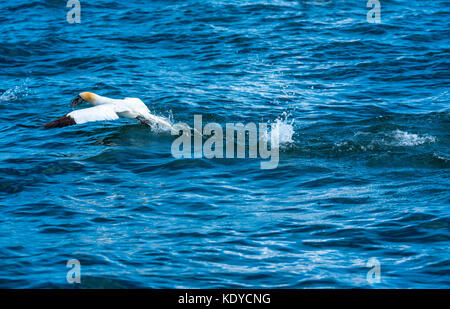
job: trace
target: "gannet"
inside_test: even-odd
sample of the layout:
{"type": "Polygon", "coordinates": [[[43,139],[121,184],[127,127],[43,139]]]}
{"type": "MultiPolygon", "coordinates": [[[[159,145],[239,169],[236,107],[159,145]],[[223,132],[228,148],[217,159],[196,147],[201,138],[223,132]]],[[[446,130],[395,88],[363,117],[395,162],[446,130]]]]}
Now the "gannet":
{"type": "Polygon", "coordinates": [[[58,128],[78,124],[82,124],[88,122],[112,120],[116,120],[120,117],[131,119],[138,119],[142,123],[148,126],[156,124],[166,129],[170,129],[172,128],[171,124],[162,118],[151,114],[147,106],[138,98],[113,99],[101,96],[91,92],[82,92],[71,101],[71,106],[74,107],[82,103],[88,102],[95,106],[93,107],[73,111],[44,125],[45,128],[58,128]]]}

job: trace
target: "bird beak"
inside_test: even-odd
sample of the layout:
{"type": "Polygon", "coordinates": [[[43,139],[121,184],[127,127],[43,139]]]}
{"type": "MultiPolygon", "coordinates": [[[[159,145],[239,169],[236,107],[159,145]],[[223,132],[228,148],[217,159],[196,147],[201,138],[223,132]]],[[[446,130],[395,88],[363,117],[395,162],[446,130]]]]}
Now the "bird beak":
{"type": "Polygon", "coordinates": [[[78,96],[71,101],[71,107],[75,107],[80,104],[86,101],[84,100],[83,99],[79,94],[78,96]]]}

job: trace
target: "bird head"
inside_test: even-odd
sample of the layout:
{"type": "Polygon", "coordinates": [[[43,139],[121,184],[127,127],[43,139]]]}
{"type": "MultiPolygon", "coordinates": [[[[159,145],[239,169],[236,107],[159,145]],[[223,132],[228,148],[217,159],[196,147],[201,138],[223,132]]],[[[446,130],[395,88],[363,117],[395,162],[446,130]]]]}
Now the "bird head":
{"type": "Polygon", "coordinates": [[[96,96],[94,93],[88,92],[83,92],[81,93],[71,101],[71,107],[76,107],[76,106],[85,102],[89,102],[89,103],[93,104],[94,101],[96,96]]]}

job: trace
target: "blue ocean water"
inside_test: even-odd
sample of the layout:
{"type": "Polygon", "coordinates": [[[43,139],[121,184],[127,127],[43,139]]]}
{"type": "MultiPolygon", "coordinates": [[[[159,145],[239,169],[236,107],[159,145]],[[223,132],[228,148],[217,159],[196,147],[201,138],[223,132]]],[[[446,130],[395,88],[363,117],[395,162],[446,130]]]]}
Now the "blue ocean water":
{"type": "Polygon", "coordinates": [[[66,1],[13,0],[0,2],[0,288],[142,287],[159,288],[450,288],[449,229],[450,182],[449,45],[450,2],[442,0],[432,1],[381,0],[381,24],[368,23],[366,1],[197,0],[175,1],[81,1],[81,24],[68,24],[66,1]],[[83,90],[114,98],[140,97],[156,115],[192,125],[194,114],[203,115],[203,122],[230,123],[277,122],[290,139],[280,145],[280,161],[277,169],[261,170],[259,159],[174,159],[170,151],[174,136],[150,130],[136,121],[125,120],[93,123],[48,131],[38,126],[70,112],[70,100],[83,90]],[[66,283],[66,262],[77,258],[81,264],[81,286],[66,283]],[[369,283],[367,262],[374,257],[380,264],[380,283],[369,283]]]}

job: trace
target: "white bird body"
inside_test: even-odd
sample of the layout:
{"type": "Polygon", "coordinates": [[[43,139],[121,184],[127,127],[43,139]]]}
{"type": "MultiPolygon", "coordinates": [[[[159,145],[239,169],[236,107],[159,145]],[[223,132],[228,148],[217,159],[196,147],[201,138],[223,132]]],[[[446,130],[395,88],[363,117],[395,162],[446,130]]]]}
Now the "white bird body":
{"type": "Polygon", "coordinates": [[[151,114],[151,113],[147,106],[138,98],[113,99],[101,96],[89,92],[79,93],[79,96],[72,101],[72,105],[74,106],[84,101],[91,103],[94,107],[73,111],[64,116],[57,119],[45,125],[46,128],[62,127],[70,125],[79,124],[96,121],[116,120],[120,118],[137,119],[149,126],[155,124],[165,129],[171,129],[172,127],[169,122],[162,118],[151,114]]]}

